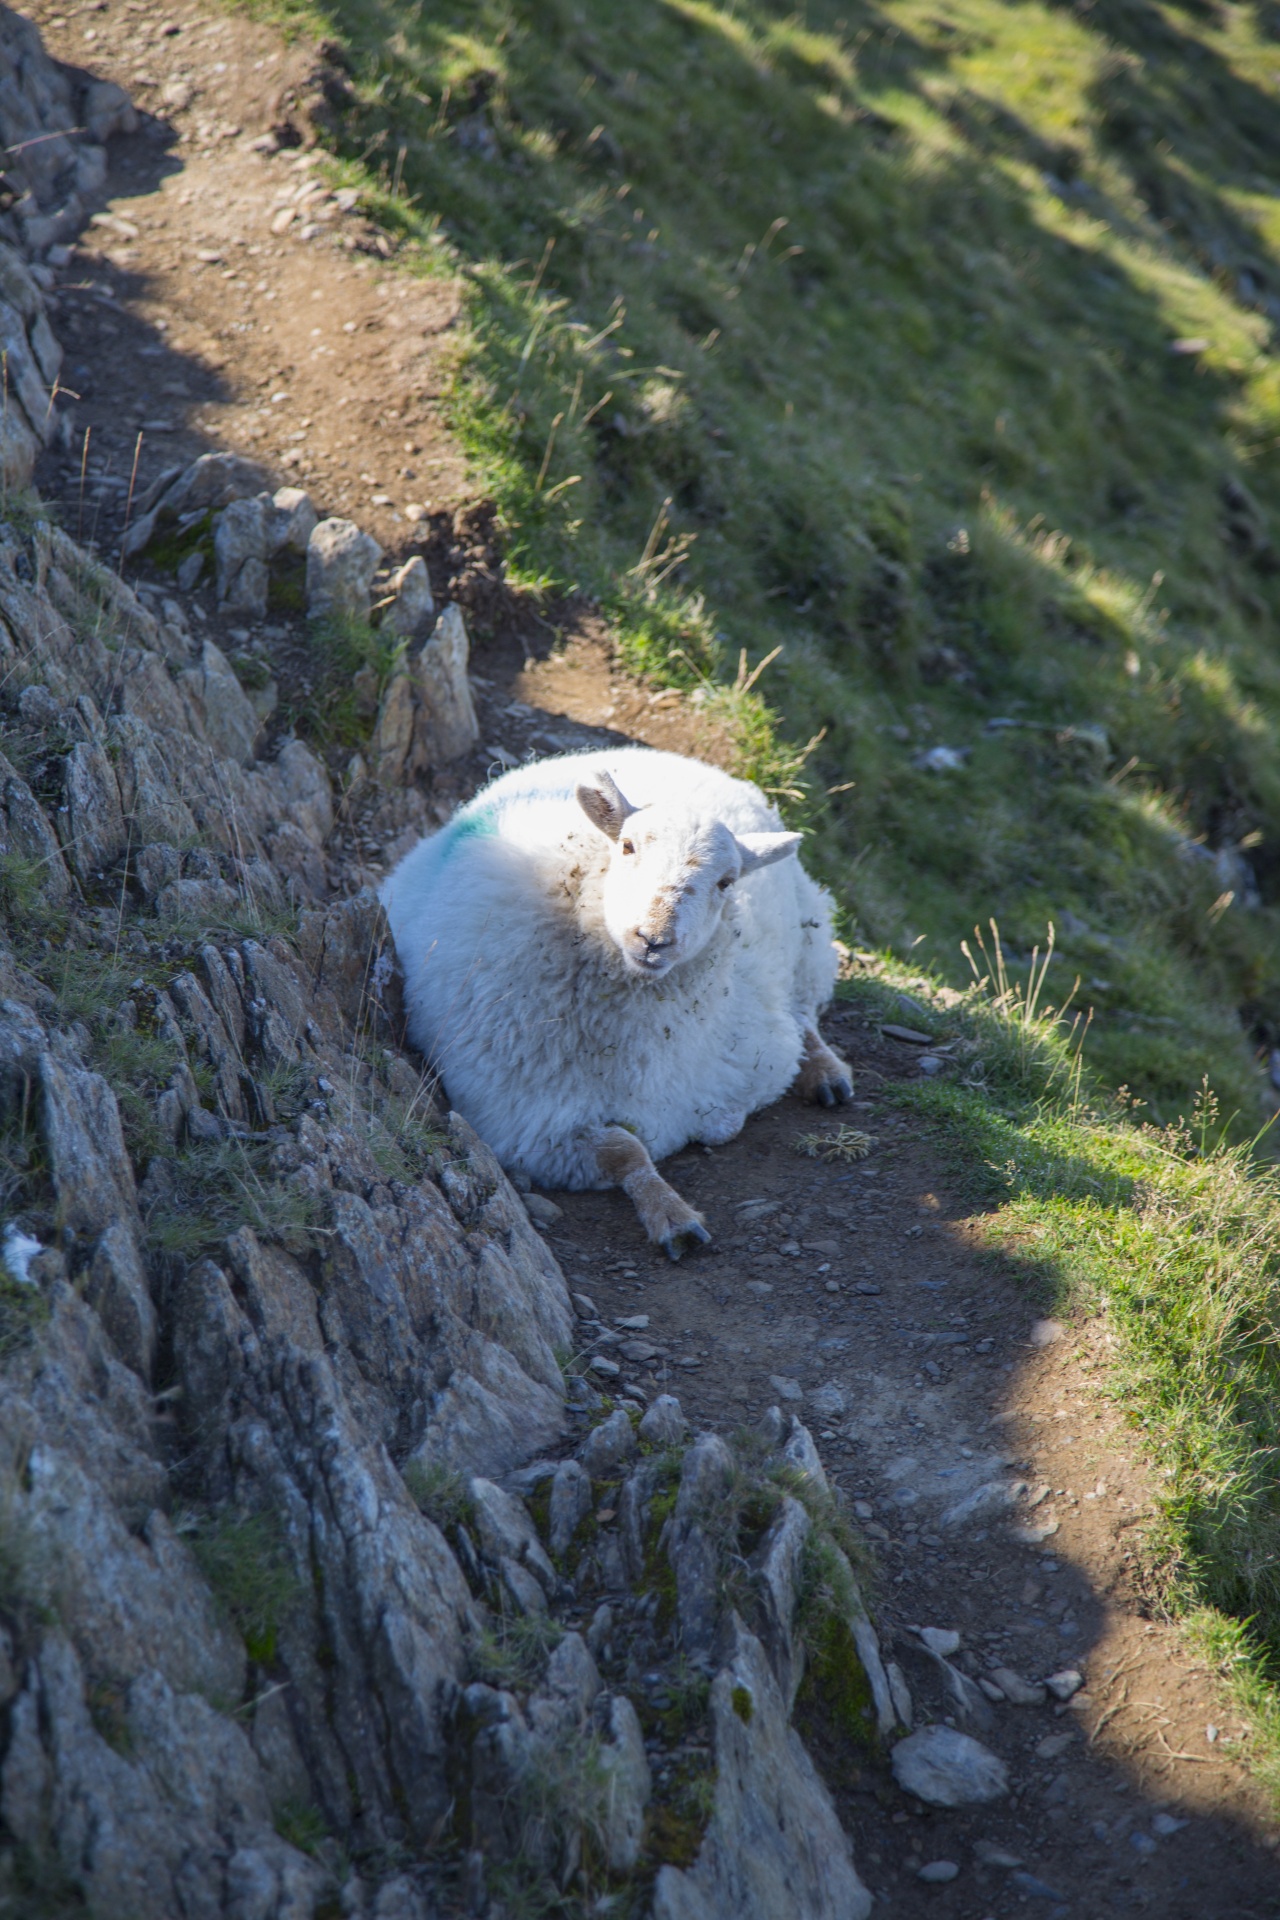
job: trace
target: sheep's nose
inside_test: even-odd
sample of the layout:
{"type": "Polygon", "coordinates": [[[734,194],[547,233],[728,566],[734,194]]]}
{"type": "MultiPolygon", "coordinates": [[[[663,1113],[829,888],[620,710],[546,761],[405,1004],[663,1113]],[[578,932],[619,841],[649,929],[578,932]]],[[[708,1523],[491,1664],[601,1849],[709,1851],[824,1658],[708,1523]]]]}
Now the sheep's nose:
{"type": "Polygon", "coordinates": [[[674,944],[672,937],[654,939],[638,929],[638,936],[643,942],[647,950],[650,954],[662,951],[674,944]]]}

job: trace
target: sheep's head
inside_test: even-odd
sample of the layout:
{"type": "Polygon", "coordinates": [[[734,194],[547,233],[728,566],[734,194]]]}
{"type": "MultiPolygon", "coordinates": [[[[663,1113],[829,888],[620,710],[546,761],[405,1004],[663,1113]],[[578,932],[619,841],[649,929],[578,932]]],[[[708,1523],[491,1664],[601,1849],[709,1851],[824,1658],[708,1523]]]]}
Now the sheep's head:
{"type": "Polygon", "coordinates": [[[591,785],[578,785],[577,797],[588,818],[612,844],[603,893],[604,918],[610,935],[631,971],[655,979],[701,951],[717,930],[735,883],[749,872],[795,853],[802,836],[785,832],[735,835],[723,821],[679,803],[632,807],[607,772],[599,772],[591,785]]]}

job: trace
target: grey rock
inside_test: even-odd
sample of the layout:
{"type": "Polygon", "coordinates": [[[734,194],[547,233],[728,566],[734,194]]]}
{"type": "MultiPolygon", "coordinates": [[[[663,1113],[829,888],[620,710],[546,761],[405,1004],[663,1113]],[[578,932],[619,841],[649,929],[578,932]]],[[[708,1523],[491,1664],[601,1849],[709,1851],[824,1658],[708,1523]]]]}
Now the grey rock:
{"type": "Polygon", "coordinates": [[[947,1528],[955,1528],[982,1517],[1005,1510],[1015,1504],[1019,1493],[1019,1484],[996,1480],[991,1480],[982,1484],[946,1508],[940,1516],[940,1524],[947,1528]]]}
{"type": "Polygon", "coordinates": [[[688,1429],[679,1401],[676,1397],[669,1394],[659,1394],[640,1421],[638,1431],[640,1438],[655,1446],[666,1448],[681,1445],[688,1429]]]}
{"type": "Polygon", "coordinates": [[[917,1871],[917,1878],[927,1884],[936,1885],[948,1884],[959,1876],[960,1869],[956,1863],[944,1859],[924,1864],[917,1871]]]}
{"type": "Polygon", "coordinates": [[[287,548],[301,555],[306,555],[311,535],[318,522],[318,516],[309,495],[302,489],[281,486],[272,497],[272,510],[268,518],[268,551],[273,555],[287,548]]]}
{"type": "Polygon", "coordinates": [[[530,1570],[540,1584],[545,1594],[554,1595],[560,1582],[540,1542],[532,1520],[522,1502],[495,1483],[476,1475],[470,1483],[476,1529],[482,1550],[495,1563],[508,1561],[518,1568],[530,1570]]]}
{"type": "Polygon", "coordinates": [[[417,701],[412,752],[412,766],[424,770],[446,766],[471,750],[480,737],[468,676],[469,641],[461,609],[454,603],[441,613],[433,633],[413,664],[414,689],[417,701]]]}
{"type": "Polygon", "coordinates": [[[125,851],[128,837],[115,773],[98,737],[91,737],[76,744],[63,762],[63,799],[54,820],[68,865],[82,885],[110,868],[125,851]]]}
{"type": "Polygon", "coordinates": [[[347,617],[366,622],[370,618],[373,577],[383,554],[377,541],[347,520],[332,518],[317,523],[309,537],[306,560],[306,593],[309,618],[347,617]]]}
{"type": "Polygon", "coordinates": [[[216,518],[214,536],[216,593],[227,612],[246,615],[251,619],[264,619],[267,611],[269,526],[272,509],[271,495],[265,494],[231,502],[216,518]]]}
{"type": "Polygon", "coordinates": [[[200,734],[217,752],[245,766],[252,765],[259,729],[257,715],[224,654],[212,641],[204,641],[199,664],[177,675],[177,683],[185,695],[200,734]]]}
{"type": "Polygon", "coordinates": [[[1011,1669],[1003,1666],[991,1671],[990,1678],[1009,1702],[1016,1706],[1039,1707],[1045,1704],[1047,1693],[1045,1686],[1031,1683],[1011,1669]]]}
{"type": "Polygon", "coordinates": [[[414,639],[424,632],[435,611],[429,576],[424,562],[420,556],[413,556],[391,575],[389,589],[394,598],[383,615],[382,624],[385,629],[405,639],[414,639]]]}
{"type": "Polygon", "coordinates": [[[635,1452],[637,1444],[636,1431],[627,1412],[621,1408],[616,1408],[604,1421],[591,1431],[579,1451],[578,1457],[584,1469],[592,1480],[611,1478],[635,1452]]]}
{"type": "Polygon", "coordinates": [[[585,1641],[579,1634],[571,1632],[564,1635],[552,1652],[543,1679],[528,1701],[526,1712],[530,1726],[540,1736],[549,1738],[584,1729],[590,1709],[600,1691],[600,1676],[594,1659],[585,1641]]]}
{"type": "Polygon", "coordinates": [[[654,1887],[653,1920],[867,1920],[873,1901],[855,1872],[849,1845],[827,1792],[799,1738],[788,1723],[785,1707],[761,1644],[735,1620],[732,1654],[716,1675],[710,1698],[716,1773],[714,1812],[693,1869],[661,1868],[654,1887]]]}
{"type": "Polygon", "coordinates": [[[909,1686],[901,1668],[895,1661],[886,1662],[885,1669],[897,1723],[909,1732],[914,1725],[914,1705],[909,1686]]]}
{"type": "Polygon", "coordinates": [[[1072,1699],[1084,1684],[1084,1676],[1076,1669],[1065,1669],[1047,1677],[1044,1684],[1050,1694],[1060,1702],[1066,1702],[1072,1699]]]}
{"type": "Polygon", "coordinates": [[[547,1227],[553,1225],[563,1217],[563,1209],[541,1194],[530,1193],[524,1196],[525,1207],[531,1219],[538,1227],[547,1227]]]}
{"type": "Polygon", "coordinates": [[[960,1649],[961,1637],[957,1631],[932,1627],[926,1627],[918,1630],[921,1642],[929,1652],[944,1658],[956,1653],[960,1649]]]}
{"type": "Polygon", "coordinates": [[[770,1375],[770,1384],[784,1403],[800,1403],[804,1398],[804,1391],[799,1382],[793,1378],[776,1375],[770,1375]]]}
{"type": "Polygon", "coordinates": [[[570,1459],[559,1463],[553,1478],[549,1500],[549,1543],[552,1554],[560,1558],[566,1553],[579,1526],[592,1509],[592,1491],[590,1477],[578,1461],[570,1459]]]}
{"type": "Polygon", "coordinates": [[[836,1419],[848,1412],[848,1396],[844,1389],[836,1382],[828,1382],[816,1389],[809,1397],[811,1409],[823,1419],[836,1419]]]}
{"type": "Polygon", "coordinates": [[[793,1641],[792,1628],[797,1608],[804,1551],[813,1526],[807,1513],[797,1500],[784,1495],[780,1508],[751,1560],[752,1576],[760,1596],[764,1625],[763,1638],[783,1700],[790,1708],[803,1672],[803,1652],[793,1641]]]}
{"type": "Polygon", "coordinates": [[[922,1728],[893,1746],[891,1757],[892,1771],[900,1787],[930,1805],[950,1807],[991,1803],[1004,1797],[1008,1791],[1008,1775],[1003,1763],[991,1751],[970,1736],[948,1727],[936,1725],[922,1728]]]}
{"type": "Polygon", "coordinates": [[[375,779],[384,787],[393,787],[398,783],[408,760],[414,732],[415,705],[412,681],[408,670],[392,673],[383,691],[370,744],[370,759],[375,779]]]}
{"type": "Polygon", "coordinates": [[[615,1694],[610,1697],[604,1730],[607,1736],[599,1748],[599,1762],[607,1782],[604,1825],[605,1851],[610,1871],[623,1875],[635,1870],[643,1847],[646,1813],[652,1785],[640,1722],[632,1703],[623,1694],[615,1694]]]}

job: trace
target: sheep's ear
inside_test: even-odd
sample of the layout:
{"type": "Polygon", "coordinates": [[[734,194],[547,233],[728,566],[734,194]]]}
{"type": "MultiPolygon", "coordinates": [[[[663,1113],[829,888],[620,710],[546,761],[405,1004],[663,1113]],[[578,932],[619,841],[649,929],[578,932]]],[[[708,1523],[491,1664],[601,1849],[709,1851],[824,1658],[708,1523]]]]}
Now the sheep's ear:
{"type": "Polygon", "coordinates": [[[616,840],[626,819],[637,810],[626,799],[608,772],[602,769],[596,774],[594,785],[579,784],[576,791],[579,803],[593,824],[611,840],[616,840]]]}
{"type": "Polygon", "coordinates": [[[801,844],[802,835],[794,832],[737,835],[736,840],[742,856],[742,875],[783,859],[797,852],[801,844]]]}

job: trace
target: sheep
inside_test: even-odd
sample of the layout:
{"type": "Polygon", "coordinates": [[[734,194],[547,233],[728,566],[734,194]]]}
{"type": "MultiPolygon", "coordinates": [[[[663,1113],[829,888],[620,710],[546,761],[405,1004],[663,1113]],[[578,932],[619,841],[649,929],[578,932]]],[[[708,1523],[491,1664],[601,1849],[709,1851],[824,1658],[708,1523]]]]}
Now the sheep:
{"type": "Polygon", "coordinates": [[[800,843],[757,787],[688,757],[632,746],[552,758],[504,773],[406,856],[380,890],[404,974],[409,1036],[442,1076],[450,1100],[518,1180],[545,1188],[580,1190],[618,1186],[631,1198],[649,1238],[676,1259],[687,1244],[710,1241],[705,1221],[658,1173],[653,1163],[694,1141],[717,1147],[738,1135],[748,1116],[792,1087],[825,1106],[851,1098],[851,1069],[818,1037],[817,1014],[831,997],[838,962],[831,934],[831,899],[795,858],[800,843]]]}

